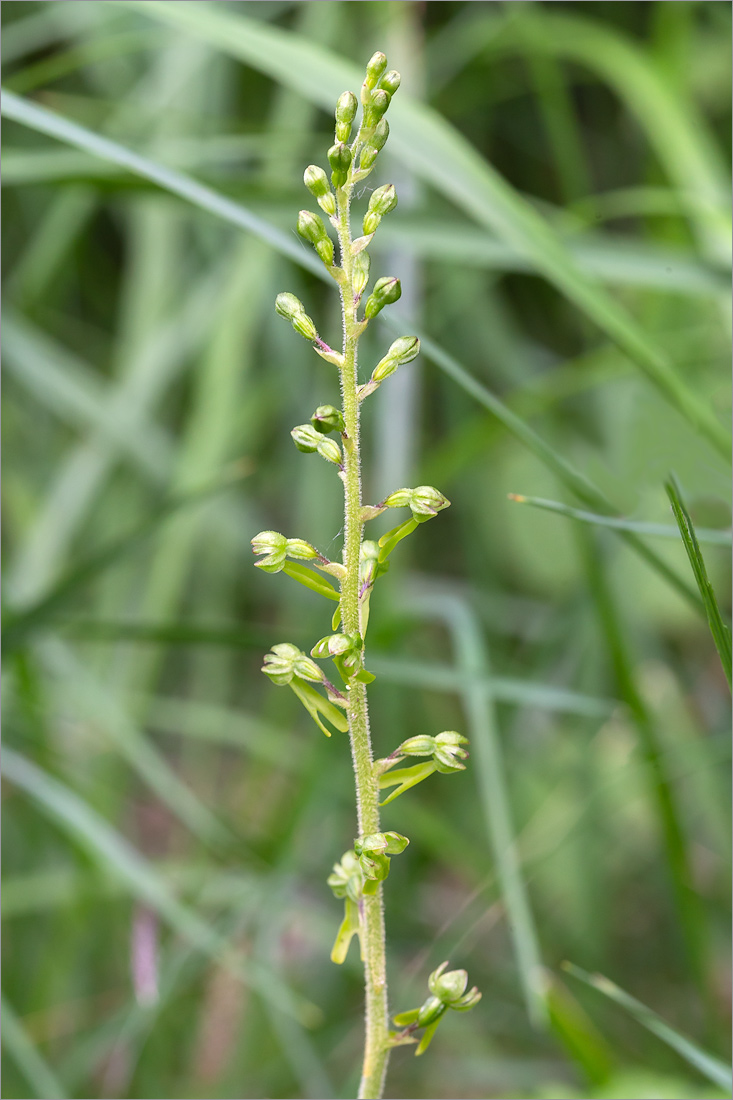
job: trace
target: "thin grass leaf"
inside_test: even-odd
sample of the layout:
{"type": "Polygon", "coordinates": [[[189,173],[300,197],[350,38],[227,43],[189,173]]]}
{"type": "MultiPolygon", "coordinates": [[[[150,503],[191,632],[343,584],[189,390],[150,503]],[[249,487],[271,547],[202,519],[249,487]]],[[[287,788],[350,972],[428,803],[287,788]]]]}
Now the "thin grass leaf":
{"type": "MultiPolygon", "coordinates": [[[[556,513],[581,522],[596,526],[601,526],[623,531],[630,531],[638,535],[677,539],[681,530],[671,525],[631,520],[620,517],[607,516],[582,510],[551,500],[511,493],[507,498],[517,503],[525,504],[556,513]]],[[[730,546],[733,540],[730,530],[699,528],[696,533],[698,541],[721,546],[730,546]]]]}
{"type": "Polygon", "coordinates": [[[190,505],[199,503],[215,494],[231,487],[249,472],[240,470],[228,473],[214,482],[196,491],[161,502],[158,508],[126,533],[85,558],[60,578],[50,591],[29,606],[19,611],[9,612],[4,631],[5,644],[8,654],[26,643],[32,632],[47,628],[57,615],[81,589],[90,583],[103,571],[110,567],[136,547],[139,542],[157,529],[162,519],[190,505]]]}
{"type": "Polygon", "coordinates": [[[104,871],[117,877],[131,895],[151,906],[184,939],[268,999],[272,999],[283,1011],[301,1018],[313,1019],[314,1005],[296,996],[262,963],[253,959],[244,964],[234,957],[230,944],[193,910],[176,899],[165,883],[146,860],[100,816],[74,792],[21,754],[6,747],[3,754],[5,778],[30,795],[43,814],[53,820],[97,862],[104,871]]]}
{"type": "MultiPolygon", "coordinates": [[[[391,108],[391,147],[408,165],[410,170],[428,180],[502,240],[517,247],[545,277],[573,302],[634,361],[671,403],[727,459],[730,452],[730,437],[710,408],[673,369],[666,356],[615,300],[581,272],[545,219],[496,172],[456,130],[428,106],[401,96],[391,108]]],[[[179,4],[176,0],[117,0],[124,5],[188,31],[299,91],[328,111],[345,87],[360,87],[362,77],[357,68],[314,43],[287,32],[194,1],[179,4]]]]}
{"type": "Polygon", "coordinates": [[[704,559],[699,546],[700,538],[696,532],[682,495],[682,490],[676,477],[672,474],[664,484],[692,569],[704,605],[712,635],[727,679],[730,687],[732,680],[731,630],[724,621],[713,589],[708,577],[704,559]]]}
{"type": "Polygon", "coordinates": [[[690,1039],[678,1032],[652,1010],[612,982],[601,974],[591,974],[571,963],[565,961],[562,968],[580,981],[599,991],[622,1007],[644,1027],[677,1052],[684,1060],[717,1086],[727,1091],[731,1090],[731,1067],[714,1056],[705,1051],[690,1039]]]}
{"type": "Polygon", "coordinates": [[[35,1046],[12,1007],[3,994],[1,1004],[2,1030],[1,1028],[2,1044],[33,1090],[33,1095],[41,1100],[63,1100],[68,1094],[35,1046]]]}

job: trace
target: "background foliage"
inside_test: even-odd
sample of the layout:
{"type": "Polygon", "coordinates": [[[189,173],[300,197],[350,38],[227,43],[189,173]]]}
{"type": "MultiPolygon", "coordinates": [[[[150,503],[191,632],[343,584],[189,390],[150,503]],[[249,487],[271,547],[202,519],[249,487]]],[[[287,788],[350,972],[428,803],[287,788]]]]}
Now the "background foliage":
{"type": "MultiPolygon", "coordinates": [[[[719,3],[113,3],[62,1],[5,4],[5,283],[5,678],[4,1097],[334,1097],[354,1095],[361,1036],[359,960],[336,969],[327,956],[341,914],[324,879],[354,834],[352,782],[344,739],[320,737],[289,692],[272,691],[258,670],[271,643],[320,637],[328,626],[317,596],[251,569],[250,536],[266,527],[308,539],[333,557],[340,547],[340,487],[325,464],[296,453],[288,429],[334,395],[334,375],[274,313],[273,296],[285,288],[301,297],[325,334],[338,316],[294,230],[304,164],[321,161],[332,137],[327,108],[377,47],[404,76],[391,116],[393,139],[374,185],[394,179],[401,201],[380,232],[380,268],[402,277],[401,330],[422,332],[425,353],[386,384],[367,409],[368,501],[402,484],[436,483],[454,506],[403,546],[372,604],[373,729],[378,756],[411,734],[457,728],[473,740],[469,771],[410,792],[384,818],[414,841],[389,880],[388,921],[394,1010],[419,1002],[427,973],[447,957],[485,992],[479,1010],[446,1022],[425,1059],[394,1056],[387,1095],[450,1097],[720,1097],[718,1065],[682,1058],[613,1001],[560,967],[564,960],[604,974],[719,1058],[729,1029],[727,687],[663,486],[673,470],[699,528],[729,529],[725,420],[729,326],[725,269],[730,6],[719,3]],[[580,521],[566,507],[631,518],[625,531],[580,521]],[[508,492],[559,501],[560,513],[508,500],[508,492]]],[[[726,603],[729,535],[712,534],[701,544],[716,596],[726,603]]],[[[372,363],[394,334],[387,326],[369,336],[372,363]]]]}

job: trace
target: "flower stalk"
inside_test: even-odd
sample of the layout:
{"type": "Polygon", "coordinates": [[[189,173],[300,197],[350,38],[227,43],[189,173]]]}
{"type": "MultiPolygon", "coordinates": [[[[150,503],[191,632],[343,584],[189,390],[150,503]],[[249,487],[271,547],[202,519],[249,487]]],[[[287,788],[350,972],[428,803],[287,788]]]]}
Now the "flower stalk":
{"type": "MultiPolygon", "coordinates": [[[[362,306],[370,275],[368,247],[381,222],[398,204],[394,186],[387,183],[374,191],[362,220],[363,235],[353,239],[351,224],[351,204],[355,186],[369,175],[390,132],[385,114],[400,82],[399,73],[386,71],[387,58],[379,52],[370,59],[361,91],[362,119],[356,135],[349,145],[358,107],[357,96],[345,91],[338,101],[335,114],[335,143],[329,150],[330,186],[326,172],[314,164],[305,169],[304,183],[337,234],[338,256],[324,220],[312,211],[300,211],[297,232],[311,243],[340,290],[343,328],[342,350],[338,353],[322,340],[301,302],[291,293],[278,294],[276,309],[339,374],[342,408],[320,405],[307,424],[299,424],[290,432],[298,450],[318,454],[337,467],[344,493],[344,541],[341,563],[331,562],[310,543],[269,530],[252,538],[253,552],[264,557],[256,563],[264,572],[281,572],[337,604],[330,626],[334,633],[321,638],[308,656],[289,643],[279,643],[265,658],[264,671],[275,685],[289,685],[320,729],[330,738],[332,731],[348,731],[355,781],[358,835],[327,881],[336,896],[344,900],[345,912],[330,958],[342,964],[354,937],[359,938],[365,978],[365,1044],[358,1098],[381,1098],[390,1054],[393,1047],[419,1042],[413,1032],[425,1029],[416,1053],[423,1053],[451,997],[430,993],[438,1008],[422,1009],[394,1018],[404,1029],[392,1032],[389,1025],[383,885],[391,870],[391,859],[404,851],[410,840],[395,831],[382,832],[379,804],[385,787],[397,787],[381,804],[385,805],[436,771],[446,774],[463,770],[465,738],[454,732],[408,739],[388,757],[374,763],[368,713],[367,686],[375,677],[365,668],[365,644],[372,586],[389,568],[388,558],[399,542],[451,503],[431,485],[396,490],[378,505],[363,505],[361,484],[360,403],[403,364],[417,356],[420,342],[413,335],[398,338],[379,361],[365,385],[358,382],[358,341],[371,320],[401,296],[400,282],[395,276],[380,276],[362,306]],[[365,523],[389,508],[410,508],[412,516],[375,542],[363,538],[365,523]],[[335,687],[312,658],[331,659],[343,684],[335,687]],[[407,755],[431,757],[421,764],[389,773],[407,755]],[[338,590],[322,575],[325,571],[338,581],[338,590]]],[[[472,990],[471,1004],[451,1000],[450,1007],[471,1008],[481,995],[472,990]]]]}

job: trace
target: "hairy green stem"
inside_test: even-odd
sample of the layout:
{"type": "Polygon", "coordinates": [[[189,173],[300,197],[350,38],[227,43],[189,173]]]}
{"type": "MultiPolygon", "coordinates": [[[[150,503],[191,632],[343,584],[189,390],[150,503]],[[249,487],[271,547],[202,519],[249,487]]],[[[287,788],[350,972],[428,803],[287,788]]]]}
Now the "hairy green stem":
{"type": "MultiPolygon", "coordinates": [[[[344,462],[345,529],[343,559],[346,575],[341,583],[341,611],[344,632],[351,634],[359,633],[359,570],[363,523],[361,515],[361,470],[359,440],[359,402],[357,392],[357,346],[360,333],[353,283],[353,263],[349,212],[351,186],[337,191],[338,229],[343,274],[339,281],[343,316],[343,364],[340,372],[345,429],[344,462]]],[[[382,1094],[389,1053],[385,934],[382,889],[381,884],[378,893],[361,898],[363,925],[363,949],[366,997],[366,1038],[359,1098],[379,1098],[382,1094]]],[[[379,789],[374,773],[369,724],[366,685],[354,682],[349,693],[349,731],[355,778],[359,836],[380,832],[379,789]]]]}

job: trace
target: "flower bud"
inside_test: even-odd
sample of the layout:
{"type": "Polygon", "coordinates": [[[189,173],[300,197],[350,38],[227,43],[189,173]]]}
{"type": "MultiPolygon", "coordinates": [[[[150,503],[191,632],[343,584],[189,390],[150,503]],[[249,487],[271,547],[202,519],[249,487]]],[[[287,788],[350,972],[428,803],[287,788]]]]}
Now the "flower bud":
{"type": "Polygon", "coordinates": [[[397,339],[390,347],[387,353],[375,368],[372,377],[372,381],[381,382],[392,374],[400,366],[413,360],[420,352],[420,343],[417,337],[404,336],[397,339]]]}
{"type": "Polygon", "coordinates": [[[366,303],[365,310],[365,316],[368,320],[374,318],[386,305],[395,303],[401,296],[401,283],[396,277],[383,277],[377,281],[373,291],[366,303]]]}
{"type": "Polygon", "coordinates": [[[406,488],[402,488],[391,493],[382,503],[384,507],[405,507],[409,506],[412,498],[412,489],[406,488]]]}
{"type": "Polygon", "coordinates": [[[420,1008],[416,1022],[419,1027],[426,1027],[440,1019],[446,1010],[446,1006],[436,996],[430,996],[420,1008]]]}
{"type": "Polygon", "coordinates": [[[336,140],[339,142],[348,142],[351,132],[352,124],[356,114],[358,104],[356,96],[351,91],[345,91],[338,99],[335,113],[336,125],[336,140]]]}
{"type": "Polygon", "coordinates": [[[333,262],[334,250],[333,244],[320,217],[309,211],[301,210],[298,217],[297,228],[299,234],[314,245],[316,251],[326,266],[332,266],[333,262]]]}
{"type": "Polygon", "coordinates": [[[309,543],[304,540],[295,538],[287,539],[286,546],[286,552],[288,557],[304,560],[311,560],[322,557],[318,551],[309,543]]]}
{"type": "Polygon", "coordinates": [[[443,1003],[449,1006],[463,996],[469,977],[464,969],[445,972],[448,965],[447,961],[439,966],[429,977],[428,984],[431,993],[443,1003]]]}
{"type": "Polygon", "coordinates": [[[370,199],[367,211],[363,221],[363,232],[366,236],[375,232],[383,216],[395,208],[397,204],[397,194],[393,184],[386,184],[374,191],[370,199]]]}
{"type": "Polygon", "coordinates": [[[404,741],[396,751],[399,755],[414,756],[432,756],[435,749],[435,739],[427,735],[418,735],[404,741]]]}
{"type": "Polygon", "coordinates": [[[292,430],[291,435],[296,446],[299,450],[305,453],[311,453],[315,452],[322,437],[314,428],[311,424],[296,425],[292,430]]]}
{"type": "Polygon", "coordinates": [[[381,88],[373,92],[368,107],[366,108],[369,119],[371,125],[375,125],[382,117],[386,113],[391,101],[391,96],[389,92],[381,88]]]}
{"type": "Polygon", "coordinates": [[[327,434],[334,431],[344,432],[345,428],[344,419],[341,411],[330,405],[318,406],[310,421],[318,433],[327,434]]]}
{"type": "Polygon", "coordinates": [[[255,566],[269,573],[275,573],[281,571],[285,563],[287,551],[287,538],[276,531],[264,531],[255,536],[251,541],[252,548],[254,555],[267,555],[260,561],[256,562],[255,566]]]}
{"type": "Polygon", "coordinates": [[[319,436],[319,441],[316,448],[320,456],[338,466],[342,466],[343,457],[340,446],[334,440],[323,434],[317,433],[319,436]]]}
{"type": "Polygon", "coordinates": [[[385,118],[381,118],[375,127],[373,132],[361,151],[359,167],[366,170],[371,169],[376,159],[378,154],[386,142],[389,135],[389,124],[385,118]]]}
{"type": "Polygon", "coordinates": [[[281,686],[289,684],[294,676],[300,679],[315,682],[322,682],[324,677],[320,668],[314,662],[295,646],[289,643],[281,643],[272,647],[272,652],[265,655],[262,671],[277,685],[281,686]]]}
{"type": "Polygon", "coordinates": [[[304,181],[305,185],[314,197],[318,198],[328,193],[330,189],[327,176],[323,169],[314,165],[310,165],[305,169],[304,176],[304,181]]]}
{"type": "Polygon", "coordinates": [[[294,329],[310,341],[314,341],[317,337],[317,330],[311,318],[306,314],[303,304],[295,295],[288,293],[280,293],[276,299],[276,312],[280,315],[291,321],[294,329]]]}
{"type": "Polygon", "coordinates": [[[430,486],[419,486],[412,490],[412,498],[409,505],[415,518],[420,521],[420,517],[431,518],[444,508],[450,506],[450,501],[446,498],[436,489],[430,486]]]}
{"type": "Polygon", "coordinates": [[[343,187],[347,180],[352,158],[351,151],[347,145],[343,143],[337,143],[330,148],[327,155],[332,169],[331,181],[336,188],[343,187]]]}
{"type": "Polygon", "coordinates": [[[366,77],[364,82],[365,86],[371,89],[375,88],[381,77],[385,72],[387,64],[387,59],[385,54],[378,51],[373,54],[366,66],[366,77]]]}
{"type": "Polygon", "coordinates": [[[361,250],[354,256],[352,271],[353,278],[352,279],[354,292],[357,299],[361,296],[369,281],[370,258],[366,250],[361,250]]]}
{"type": "Polygon", "coordinates": [[[314,165],[309,165],[304,172],[304,183],[317,200],[321,209],[331,217],[336,211],[336,204],[334,196],[331,191],[325,171],[314,165]]]}
{"type": "Polygon", "coordinates": [[[400,86],[401,82],[401,78],[400,73],[395,70],[391,70],[383,74],[379,82],[379,88],[385,89],[390,95],[394,95],[400,86]]]}
{"type": "Polygon", "coordinates": [[[362,647],[362,641],[360,636],[340,633],[325,637],[318,641],[311,651],[311,655],[320,658],[342,656],[355,652],[360,652],[362,647]]]}

